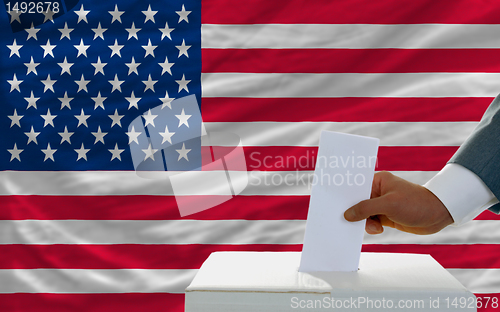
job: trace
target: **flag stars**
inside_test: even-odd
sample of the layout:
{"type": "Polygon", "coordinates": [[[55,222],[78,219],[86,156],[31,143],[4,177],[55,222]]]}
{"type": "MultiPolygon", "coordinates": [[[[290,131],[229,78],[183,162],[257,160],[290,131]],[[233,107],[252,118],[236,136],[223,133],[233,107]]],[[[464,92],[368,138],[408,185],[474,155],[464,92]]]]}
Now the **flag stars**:
{"type": "Polygon", "coordinates": [[[97,63],[91,63],[92,65],[95,69],[94,76],[98,74],[99,73],[103,73],[101,74],[105,75],[104,70],[104,66],[108,65],[106,64],[108,63],[102,63],[100,59],[100,56],[98,56],[97,63]]]}
{"type": "Polygon", "coordinates": [[[18,149],[16,144],[15,142],[13,149],[8,149],[8,151],[11,155],[10,161],[11,163],[14,159],[18,159],[16,160],[21,161],[20,157],[20,153],[23,152],[23,149],[18,149]]]}
{"type": "Polygon", "coordinates": [[[87,161],[87,154],[90,150],[91,149],[86,149],[85,150],[84,145],[82,142],[80,149],[74,149],[77,154],[78,154],[77,159],[77,161],[81,159],[85,159],[83,160],[87,161]]]}
{"type": "Polygon", "coordinates": [[[128,39],[126,40],[130,40],[133,36],[136,39],[138,39],[138,35],[136,34],[142,29],[140,28],[136,28],[134,23],[133,21],[131,28],[126,28],[126,30],[128,33],[128,39]]]}
{"type": "Polygon", "coordinates": [[[145,15],[145,19],[144,24],[148,22],[148,21],[152,21],[154,24],[155,22],[154,18],[155,14],[159,11],[152,11],[151,9],[151,5],[149,5],[147,11],[143,11],[141,12],[145,15]]]}
{"type": "Polygon", "coordinates": [[[157,63],[162,67],[162,75],[166,72],[167,72],[171,75],[172,75],[171,68],[174,64],[175,63],[169,63],[168,60],[167,55],[165,58],[165,62],[161,63],[157,63]]]}
{"type": "Polygon", "coordinates": [[[8,45],[6,46],[10,49],[10,53],[9,58],[13,56],[14,54],[20,57],[20,55],[19,50],[24,46],[16,44],[16,40],[15,38],[12,45],[8,45]]]}
{"type": "Polygon", "coordinates": [[[107,135],[107,132],[102,132],[100,126],[98,126],[98,128],[97,132],[90,132],[95,136],[95,140],[94,145],[100,142],[104,144],[105,144],[104,140],[104,136],[107,135]]]}
{"type": "Polygon", "coordinates": [[[189,161],[187,154],[192,150],[190,149],[186,149],[185,144],[186,143],[183,143],[182,148],[179,150],[176,149],[176,150],[179,154],[178,161],[179,161],[184,158],[185,159],[188,161],[189,161]]]}
{"type": "Polygon", "coordinates": [[[41,81],[44,85],[44,93],[48,90],[54,92],[54,90],[53,86],[56,81],[57,80],[52,80],[50,77],[50,73],[47,78],[47,79],[41,81]]]}
{"type": "Polygon", "coordinates": [[[94,32],[94,36],[93,40],[95,40],[99,37],[104,40],[104,38],[103,33],[108,30],[105,28],[101,28],[101,24],[99,21],[97,29],[96,27],[91,30],[94,32]]]}
{"type": "Polygon", "coordinates": [[[149,147],[146,149],[142,149],[142,150],[145,154],[145,156],[144,161],[145,161],[149,158],[153,160],[154,162],[154,154],[159,150],[157,149],[153,149],[151,143],[149,143],[149,147]]]}
{"type": "Polygon", "coordinates": [[[121,157],[120,154],[125,150],[123,149],[118,149],[117,143],[115,143],[115,148],[113,149],[108,149],[109,153],[110,151],[112,155],[111,160],[112,162],[115,158],[118,159],[120,161],[121,161],[121,157]]]}
{"type": "Polygon", "coordinates": [[[134,58],[132,55],[132,58],[131,63],[125,63],[125,65],[129,68],[128,75],[131,75],[129,74],[134,73],[138,75],[138,72],[137,67],[142,63],[136,63],[134,58]]]}
{"type": "Polygon", "coordinates": [[[10,10],[12,11],[8,12],[11,16],[10,23],[11,24],[15,21],[19,21],[17,22],[21,23],[20,19],[21,11],[22,10],[10,10]]]}
{"type": "Polygon", "coordinates": [[[54,23],[53,16],[55,13],[55,12],[49,9],[48,10],[42,11],[43,16],[44,14],[44,19],[43,23],[45,23],[45,22],[50,20],[53,24],[54,23]]]}
{"type": "Polygon", "coordinates": [[[166,108],[164,107],[168,107],[172,110],[171,103],[174,99],[175,98],[170,98],[168,94],[168,91],[166,91],[166,94],[164,98],[160,98],[160,99],[162,102],[162,109],[166,108]]]}
{"type": "Polygon", "coordinates": [[[145,122],[144,126],[147,127],[148,124],[150,124],[154,127],[155,127],[154,120],[158,115],[152,115],[152,113],[150,109],[149,109],[147,114],[148,115],[144,114],[141,116],[143,117],[145,122]]]}
{"type": "Polygon", "coordinates": [[[118,45],[117,40],[116,38],[115,41],[114,45],[108,46],[112,51],[110,58],[111,57],[115,56],[113,55],[118,55],[121,59],[121,55],[120,51],[123,47],[125,45],[118,45]]]}
{"type": "Polygon", "coordinates": [[[83,124],[84,126],[88,128],[87,121],[87,120],[90,116],[91,115],[86,115],[85,116],[84,111],[82,107],[81,114],[79,115],[75,115],[75,119],[76,118],[78,119],[78,123],[77,127],[78,127],[83,124]]]}
{"type": "Polygon", "coordinates": [[[134,91],[132,91],[130,97],[126,97],[125,99],[129,102],[129,108],[128,106],[129,111],[132,107],[136,107],[134,108],[138,109],[138,102],[142,99],[140,98],[136,98],[134,94],[134,91]]]}
{"type": "Polygon", "coordinates": [[[27,68],[27,74],[25,75],[28,75],[33,72],[36,76],[37,74],[36,67],[41,63],[35,63],[33,59],[33,56],[31,56],[31,59],[29,63],[24,63],[24,64],[27,68]]]}
{"type": "Polygon", "coordinates": [[[89,45],[84,45],[83,39],[82,38],[79,45],[74,45],[74,46],[78,51],[77,57],[81,56],[79,55],[85,55],[83,56],[87,57],[87,49],[91,46],[89,45]]]}
{"type": "Polygon", "coordinates": [[[149,38],[148,41],[148,45],[146,46],[142,46],[145,50],[145,54],[144,58],[145,58],[149,55],[150,55],[154,58],[155,57],[154,52],[157,46],[151,44],[151,40],[149,38]]]}
{"type": "Polygon", "coordinates": [[[20,92],[20,88],[19,87],[23,80],[18,80],[15,73],[12,80],[7,80],[7,81],[11,86],[10,92],[13,92],[11,91],[16,90],[20,92]]]}
{"type": "Polygon", "coordinates": [[[46,149],[42,149],[42,151],[45,155],[44,162],[50,159],[53,161],[54,161],[54,154],[57,150],[58,149],[53,149],[50,147],[50,143],[49,142],[46,149]]]}
{"type": "Polygon", "coordinates": [[[179,87],[178,91],[179,93],[183,90],[187,91],[189,93],[188,87],[187,86],[191,81],[192,80],[187,80],[186,81],[185,76],[184,73],[181,80],[174,80],[178,83],[179,87]]]}
{"type": "Polygon", "coordinates": [[[165,128],[165,132],[159,132],[163,139],[161,144],[163,144],[168,141],[171,145],[172,143],[171,137],[176,133],[174,132],[169,132],[168,127],[166,124],[165,128]]]}
{"type": "Polygon", "coordinates": [[[178,127],[179,129],[182,125],[186,125],[189,129],[188,119],[192,117],[192,115],[186,115],[183,107],[181,114],[179,115],[174,115],[179,119],[179,123],[178,127]]]}
{"type": "Polygon", "coordinates": [[[61,76],[65,73],[69,73],[67,74],[71,75],[70,69],[74,64],[75,63],[71,63],[67,62],[67,57],[65,56],[63,63],[58,63],[58,64],[61,68],[61,76]]]}
{"type": "Polygon", "coordinates": [[[53,58],[54,57],[53,53],[53,49],[57,46],[55,45],[51,45],[50,43],[50,39],[47,39],[47,43],[45,45],[41,45],[42,49],[43,47],[44,53],[43,58],[50,54],[53,58]]]}
{"type": "Polygon", "coordinates": [[[119,115],[117,111],[117,109],[115,109],[115,111],[113,115],[108,115],[108,116],[112,121],[111,128],[115,125],[119,125],[117,126],[121,127],[121,122],[120,120],[125,116],[123,115],[119,115]]]}
{"type": "Polygon", "coordinates": [[[183,21],[187,21],[185,22],[189,23],[188,16],[191,12],[192,11],[186,11],[184,5],[182,5],[182,7],[181,11],[176,11],[176,12],[179,16],[178,24],[179,23],[183,21]]]}
{"type": "Polygon", "coordinates": [[[25,29],[28,34],[27,39],[25,40],[29,40],[31,38],[35,38],[33,39],[37,40],[37,34],[40,29],[36,28],[35,29],[32,21],[31,26],[29,29],[25,29]]]}
{"type": "Polygon", "coordinates": [[[65,22],[65,24],[64,28],[60,29],[58,29],[61,33],[61,35],[60,40],[61,40],[66,37],[67,39],[71,40],[70,35],[70,33],[75,29],[69,28],[68,29],[67,22],[65,22]]]}
{"type": "Polygon", "coordinates": [[[115,7],[114,11],[107,11],[112,15],[112,19],[111,23],[118,21],[120,23],[122,23],[121,19],[121,15],[125,12],[123,11],[119,11],[117,6],[115,3],[115,7]]]}
{"type": "Polygon", "coordinates": [[[41,98],[34,97],[34,94],[32,90],[31,92],[31,96],[28,98],[24,98],[28,103],[28,105],[26,109],[30,109],[28,108],[33,107],[36,109],[37,109],[36,102],[41,98]]]}
{"type": "Polygon", "coordinates": [[[14,109],[14,111],[13,115],[9,116],[8,116],[11,120],[11,124],[10,128],[11,128],[15,125],[21,127],[20,124],[20,119],[22,119],[24,115],[18,115],[16,109],[14,109]]]}
{"type": "Polygon", "coordinates": [[[82,73],[81,79],[78,81],[75,80],[75,82],[79,87],[77,92],[83,91],[88,92],[87,87],[87,86],[90,81],[91,80],[84,80],[84,76],[82,73]]]}
{"type": "Polygon", "coordinates": [[[63,98],[58,98],[61,102],[61,111],[64,107],[68,107],[71,111],[70,101],[74,99],[73,98],[69,98],[66,91],[63,98]]]}
{"type": "Polygon", "coordinates": [[[64,131],[65,132],[61,132],[57,133],[61,136],[61,140],[60,144],[62,144],[64,142],[68,142],[70,145],[71,143],[70,139],[74,132],[68,132],[67,127],[66,125],[64,131]]]}
{"type": "Polygon", "coordinates": [[[51,115],[50,110],[49,108],[46,115],[41,115],[41,116],[44,120],[44,128],[48,125],[52,125],[50,126],[54,127],[53,119],[57,117],[57,115],[51,115]]]}
{"type": "Polygon", "coordinates": [[[110,92],[114,92],[115,90],[119,90],[117,91],[121,92],[121,85],[124,81],[119,81],[116,73],[115,76],[114,80],[107,81],[112,85],[112,91],[110,92]]]}
{"type": "Polygon", "coordinates": [[[179,53],[178,58],[184,55],[189,58],[187,51],[191,46],[185,44],[185,40],[183,38],[182,44],[180,46],[176,46],[176,47],[179,51],[179,53]]]}
{"type": "Polygon", "coordinates": [[[85,21],[85,23],[88,23],[87,18],[87,14],[91,11],[89,10],[84,10],[84,8],[83,3],[80,8],[81,9],[77,11],[73,11],[78,15],[78,19],[77,24],[81,22],[81,21],[85,21]]]}
{"type": "Polygon", "coordinates": [[[154,92],[154,85],[158,82],[154,80],[153,81],[150,74],[147,81],[143,81],[144,85],[145,83],[145,88],[144,92],[145,92],[150,89],[151,90],[154,92]]]}
{"type": "Polygon", "coordinates": [[[132,144],[130,143],[134,142],[138,144],[139,144],[138,138],[142,132],[136,132],[134,127],[133,125],[131,131],[126,133],[129,138],[129,143],[127,144],[132,144]]]}
{"type": "Polygon", "coordinates": [[[94,110],[95,110],[99,107],[100,107],[104,110],[105,109],[104,106],[103,102],[107,99],[106,97],[102,97],[100,91],[99,92],[97,97],[92,97],[92,99],[95,103],[95,105],[94,110]]]}
{"type": "Polygon", "coordinates": [[[35,132],[33,126],[31,126],[31,131],[29,132],[25,132],[25,134],[28,138],[28,140],[27,145],[28,145],[32,142],[33,142],[37,145],[38,145],[37,140],[37,136],[41,133],[39,132],[35,132]]]}
{"type": "Polygon", "coordinates": [[[170,33],[174,30],[176,29],[174,28],[169,28],[168,23],[167,21],[164,28],[159,28],[162,34],[161,40],[162,40],[166,37],[167,37],[171,40],[172,40],[171,35],[170,33]]]}

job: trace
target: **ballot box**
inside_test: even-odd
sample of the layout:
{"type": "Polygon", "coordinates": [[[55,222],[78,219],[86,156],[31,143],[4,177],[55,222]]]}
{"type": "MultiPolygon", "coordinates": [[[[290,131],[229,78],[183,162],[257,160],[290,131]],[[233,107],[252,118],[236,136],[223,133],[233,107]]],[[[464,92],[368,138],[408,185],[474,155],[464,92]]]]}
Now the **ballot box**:
{"type": "Polygon", "coordinates": [[[475,296],[429,255],[388,253],[361,253],[358,272],[298,272],[301,252],[215,252],[210,255],[186,290],[185,312],[251,312],[312,311],[445,311],[476,311],[475,296]]]}

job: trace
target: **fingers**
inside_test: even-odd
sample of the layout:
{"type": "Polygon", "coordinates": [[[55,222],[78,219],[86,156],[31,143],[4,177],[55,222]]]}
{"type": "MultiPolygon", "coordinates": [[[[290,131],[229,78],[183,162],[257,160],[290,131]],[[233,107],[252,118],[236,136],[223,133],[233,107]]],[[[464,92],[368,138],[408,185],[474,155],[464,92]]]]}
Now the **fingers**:
{"type": "Polygon", "coordinates": [[[374,198],[367,200],[362,201],[345,211],[344,216],[346,220],[351,222],[358,221],[369,218],[369,217],[374,216],[381,214],[385,214],[387,209],[387,205],[386,201],[384,197],[377,197],[379,198],[374,198]]]}
{"type": "Polygon", "coordinates": [[[383,232],[383,227],[380,221],[377,217],[372,217],[367,219],[365,227],[365,231],[369,234],[379,234],[383,232]]]}

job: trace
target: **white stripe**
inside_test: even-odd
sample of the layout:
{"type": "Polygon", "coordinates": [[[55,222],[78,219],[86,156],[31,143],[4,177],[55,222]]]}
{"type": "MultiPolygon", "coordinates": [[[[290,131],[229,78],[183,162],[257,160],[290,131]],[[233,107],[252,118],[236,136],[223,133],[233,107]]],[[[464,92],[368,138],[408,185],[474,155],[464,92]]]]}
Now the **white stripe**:
{"type": "MultiPolygon", "coordinates": [[[[0,195],[89,195],[93,196],[108,195],[158,195],[171,196],[175,195],[167,177],[173,172],[162,172],[156,174],[163,179],[149,179],[138,177],[134,171],[46,171],[35,172],[27,171],[2,171],[0,175],[0,195]]],[[[247,186],[240,195],[309,195],[313,172],[309,171],[251,171],[247,173],[249,181],[247,186]]],[[[424,184],[437,173],[433,171],[398,171],[393,174],[418,184],[424,184]]],[[[211,178],[212,172],[201,172],[206,173],[207,181],[211,178]]],[[[200,188],[193,191],[200,195],[200,188]]],[[[186,194],[188,190],[184,190],[186,194]]]]}
{"type": "MultiPolygon", "coordinates": [[[[476,127],[478,122],[240,122],[214,122],[205,124],[208,132],[225,131],[237,134],[241,139],[244,146],[318,146],[320,133],[324,130],[379,138],[381,146],[460,146],[476,127]]],[[[212,145],[231,146],[231,142],[222,140],[213,140],[212,145]]]]}
{"type": "MultiPolygon", "coordinates": [[[[302,244],[306,220],[167,220],[163,221],[129,220],[1,220],[0,225],[0,244],[162,244],[172,244],[176,245],[189,244],[302,244]]],[[[400,232],[389,228],[382,235],[365,235],[364,244],[500,244],[500,232],[499,221],[489,220],[487,221],[472,221],[460,227],[448,227],[438,233],[431,235],[417,235],[400,232]]]]}
{"type": "Polygon", "coordinates": [[[496,73],[330,73],[326,74],[302,73],[202,73],[202,91],[203,97],[232,97],[275,98],[358,97],[430,97],[434,98],[447,97],[494,97],[500,92],[500,74],[496,73]]]}
{"type": "MultiPolygon", "coordinates": [[[[458,280],[469,290],[474,293],[482,294],[495,293],[500,293],[500,269],[448,269],[449,272],[458,280]]],[[[490,304],[488,307],[491,307],[491,301],[490,304]]],[[[482,302],[485,304],[486,300],[482,302]]]]}
{"type": "Polygon", "coordinates": [[[184,293],[185,288],[189,285],[198,270],[169,270],[137,269],[102,270],[80,269],[10,269],[8,270],[0,270],[0,293],[161,293],[184,293]]]}
{"type": "Polygon", "coordinates": [[[500,25],[428,24],[394,25],[350,24],[269,24],[243,25],[224,25],[202,24],[202,48],[500,48],[500,41],[498,34],[500,30],[500,25]]]}

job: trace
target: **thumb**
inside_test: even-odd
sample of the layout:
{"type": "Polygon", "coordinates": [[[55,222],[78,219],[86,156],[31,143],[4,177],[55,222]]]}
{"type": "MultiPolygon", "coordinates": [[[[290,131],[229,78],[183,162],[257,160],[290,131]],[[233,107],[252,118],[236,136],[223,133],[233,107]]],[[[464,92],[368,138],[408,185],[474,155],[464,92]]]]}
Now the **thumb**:
{"type": "Polygon", "coordinates": [[[345,211],[344,216],[346,220],[351,222],[363,220],[373,216],[381,214],[385,214],[387,205],[386,205],[384,197],[379,197],[370,199],[362,201],[345,211]]]}

